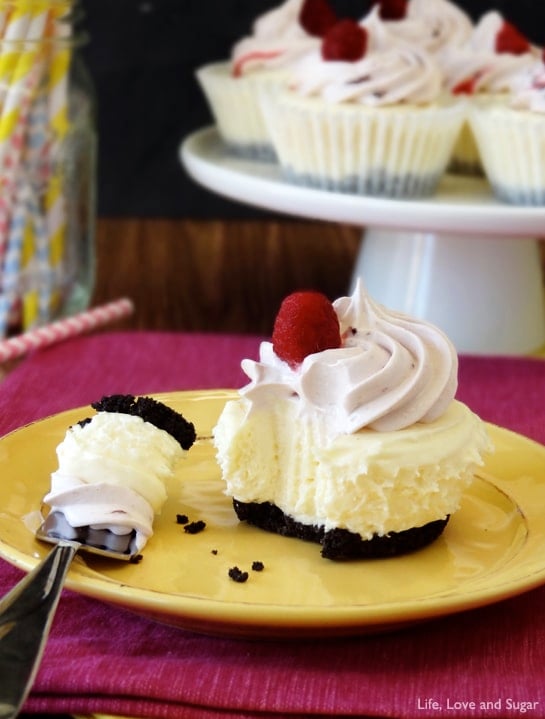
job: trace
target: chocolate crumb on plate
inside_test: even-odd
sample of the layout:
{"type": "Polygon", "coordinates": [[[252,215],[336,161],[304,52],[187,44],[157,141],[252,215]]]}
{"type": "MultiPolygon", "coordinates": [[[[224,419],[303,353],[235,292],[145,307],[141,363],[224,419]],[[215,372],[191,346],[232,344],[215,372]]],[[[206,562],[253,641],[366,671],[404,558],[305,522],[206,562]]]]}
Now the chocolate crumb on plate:
{"type": "Polygon", "coordinates": [[[184,531],[189,534],[195,534],[199,533],[205,529],[206,524],[203,520],[198,520],[185,525],[184,527],[184,531]]]}
{"type": "Polygon", "coordinates": [[[252,564],[252,570],[255,571],[259,572],[263,571],[264,567],[264,566],[263,562],[259,561],[254,561],[252,564]]]}
{"type": "Polygon", "coordinates": [[[189,520],[188,516],[184,514],[176,514],[176,523],[179,524],[184,525],[188,524],[189,520]]]}
{"type": "Polygon", "coordinates": [[[238,583],[242,583],[246,582],[249,576],[247,571],[242,571],[239,567],[235,566],[230,568],[228,572],[228,576],[234,581],[238,583]]]}

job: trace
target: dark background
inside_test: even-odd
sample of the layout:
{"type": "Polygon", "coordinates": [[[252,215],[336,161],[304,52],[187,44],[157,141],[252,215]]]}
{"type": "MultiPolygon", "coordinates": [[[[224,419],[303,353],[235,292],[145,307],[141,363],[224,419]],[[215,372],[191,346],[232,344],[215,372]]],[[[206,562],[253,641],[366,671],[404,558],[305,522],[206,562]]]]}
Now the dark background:
{"type": "MultiPolygon", "coordinates": [[[[95,84],[99,138],[99,181],[98,185],[99,215],[103,217],[158,217],[203,219],[260,217],[260,212],[241,203],[227,201],[199,187],[188,178],[178,159],[178,149],[183,138],[193,131],[211,122],[209,111],[194,78],[194,70],[204,63],[227,58],[233,43],[249,32],[253,18],[266,10],[279,5],[281,0],[81,0],[85,15],[83,26],[91,38],[82,53],[95,84]]],[[[535,43],[545,44],[545,4],[540,0],[467,0],[459,3],[475,19],[487,10],[496,9],[517,26],[535,43]]],[[[365,0],[331,0],[339,13],[360,19],[371,4],[365,0]]]]}

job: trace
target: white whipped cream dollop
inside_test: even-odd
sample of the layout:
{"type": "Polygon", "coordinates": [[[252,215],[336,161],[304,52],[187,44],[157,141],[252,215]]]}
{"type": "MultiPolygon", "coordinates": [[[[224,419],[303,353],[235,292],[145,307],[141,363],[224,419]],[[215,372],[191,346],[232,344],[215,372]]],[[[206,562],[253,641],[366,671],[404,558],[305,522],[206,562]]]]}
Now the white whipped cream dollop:
{"type": "Polygon", "coordinates": [[[336,435],[353,433],[365,427],[381,431],[390,431],[402,429],[418,422],[432,422],[445,412],[456,392],[458,363],[456,350],[444,333],[429,323],[387,309],[374,303],[365,293],[359,281],[353,295],[335,300],[334,307],[340,322],[342,347],[308,355],[300,365],[294,369],[277,357],[270,342],[261,343],[259,361],[244,360],[241,366],[252,382],[239,391],[256,409],[274,398],[299,397],[301,413],[318,412],[326,422],[331,432],[336,435]]]}
{"type": "Polygon", "coordinates": [[[259,16],[254,22],[251,34],[236,43],[232,50],[231,57],[234,75],[243,75],[257,70],[284,68],[319,44],[319,38],[312,36],[306,32],[299,21],[303,0],[287,0],[282,5],[259,16]]]}
{"type": "Polygon", "coordinates": [[[90,526],[97,529],[108,529],[115,533],[124,534],[136,529],[137,549],[141,549],[151,535],[154,516],[160,512],[167,495],[165,482],[173,476],[176,463],[186,453],[170,434],[137,416],[112,412],[99,412],[87,424],[71,426],[57,449],[58,469],[51,474],[51,490],[43,499],[53,511],[61,511],[72,527],[90,526]]]}
{"type": "Polygon", "coordinates": [[[303,96],[317,96],[329,102],[351,102],[369,106],[383,106],[401,103],[423,104],[435,101],[440,95],[442,84],[440,68],[433,56],[423,48],[394,35],[380,18],[377,5],[360,24],[367,32],[367,47],[365,55],[358,61],[325,60],[319,48],[312,51],[293,67],[290,80],[290,87],[303,96]]]}

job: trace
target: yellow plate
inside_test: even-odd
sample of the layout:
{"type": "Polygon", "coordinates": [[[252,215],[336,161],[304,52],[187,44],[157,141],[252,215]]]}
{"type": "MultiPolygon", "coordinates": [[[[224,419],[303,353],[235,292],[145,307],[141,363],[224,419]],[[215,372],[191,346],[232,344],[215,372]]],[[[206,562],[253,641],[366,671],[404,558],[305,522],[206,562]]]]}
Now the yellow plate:
{"type": "MultiPolygon", "coordinates": [[[[480,606],[522,593],[545,582],[545,447],[506,430],[489,426],[497,450],[464,497],[461,508],[452,518],[443,535],[434,544],[411,555],[391,559],[337,563],[321,558],[318,545],[269,534],[237,522],[229,500],[224,494],[210,439],[211,430],[230,392],[219,390],[155,395],[195,422],[199,438],[182,465],[169,497],[139,564],[112,563],[83,555],[75,559],[67,579],[68,588],[164,622],[211,634],[260,637],[315,637],[353,635],[382,631],[480,606]],[[186,514],[190,521],[204,520],[207,528],[198,534],[188,534],[176,520],[176,514],[186,514]],[[244,584],[229,579],[228,570],[236,566],[250,575],[244,584]],[[253,561],[263,562],[263,571],[252,571],[253,561]]],[[[69,425],[93,412],[87,407],[67,411],[19,429],[0,439],[0,556],[25,570],[33,568],[49,549],[36,541],[28,527],[28,516],[38,509],[56,462],[55,448],[69,425]]]]}

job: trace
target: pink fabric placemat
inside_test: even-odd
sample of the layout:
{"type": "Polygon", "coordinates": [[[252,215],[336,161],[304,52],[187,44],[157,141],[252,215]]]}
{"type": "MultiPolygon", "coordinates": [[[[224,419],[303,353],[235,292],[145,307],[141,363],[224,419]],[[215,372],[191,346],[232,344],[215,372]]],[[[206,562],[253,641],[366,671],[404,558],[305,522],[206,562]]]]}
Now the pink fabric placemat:
{"type": "MultiPolygon", "coordinates": [[[[206,637],[163,625],[65,590],[32,694],[24,707],[27,712],[107,713],[132,716],[243,719],[262,717],[419,717],[505,717],[514,716],[545,717],[545,588],[539,588],[510,600],[388,634],[353,639],[263,642],[206,637]]],[[[243,356],[256,357],[259,337],[131,332],[98,334],[74,340],[31,355],[0,384],[0,434],[53,413],[86,404],[109,392],[149,393],[172,390],[237,387],[245,381],[239,366],[243,356]]],[[[528,359],[461,357],[459,398],[488,420],[545,443],[545,361],[528,359]]],[[[0,562],[0,593],[4,593],[23,575],[4,561],[0,562]]]]}

